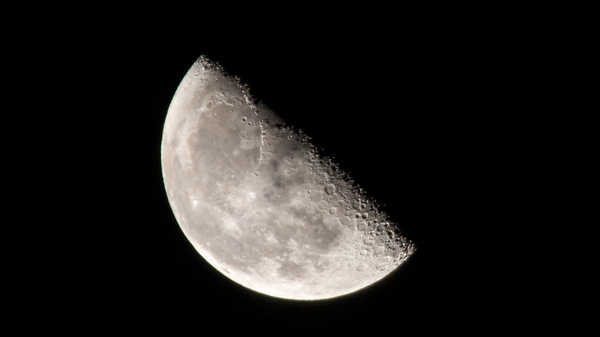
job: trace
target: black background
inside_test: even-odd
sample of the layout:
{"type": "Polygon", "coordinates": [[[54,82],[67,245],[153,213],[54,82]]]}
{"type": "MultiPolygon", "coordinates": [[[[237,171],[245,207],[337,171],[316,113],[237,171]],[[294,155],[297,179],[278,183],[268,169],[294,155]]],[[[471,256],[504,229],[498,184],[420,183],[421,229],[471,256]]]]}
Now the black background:
{"type": "Polygon", "coordinates": [[[585,14],[542,14],[521,9],[502,11],[445,3],[424,8],[393,7],[375,2],[351,5],[176,5],[172,3],[134,8],[82,5],[80,9],[59,1],[40,8],[23,8],[5,13],[3,51],[7,109],[0,116],[5,136],[5,189],[9,202],[4,220],[10,252],[7,271],[9,320],[22,335],[40,329],[45,335],[140,334],[155,333],[238,336],[247,335],[420,335],[458,332],[471,335],[505,332],[533,332],[584,329],[595,317],[587,304],[594,299],[591,277],[599,268],[590,258],[597,239],[590,232],[591,184],[598,172],[591,167],[599,152],[592,143],[598,104],[598,30],[585,14]],[[265,296],[235,284],[206,263],[184,237],[171,211],[163,186],[160,162],[162,128],[170,101],[181,79],[200,54],[220,63],[290,124],[302,129],[374,198],[417,246],[417,252],[395,272],[364,290],[340,298],[314,302],[290,301],[265,296]]]}

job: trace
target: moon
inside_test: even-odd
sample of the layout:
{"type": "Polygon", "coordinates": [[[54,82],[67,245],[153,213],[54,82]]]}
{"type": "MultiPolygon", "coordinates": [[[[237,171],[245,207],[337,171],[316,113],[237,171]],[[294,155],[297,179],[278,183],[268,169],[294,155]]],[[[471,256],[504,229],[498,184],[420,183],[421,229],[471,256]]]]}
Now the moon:
{"type": "Polygon", "coordinates": [[[247,288],[274,297],[299,300],[316,300],[337,297],[357,291],[379,280],[394,270],[416,250],[414,244],[401,235],[397,225],[391,222],[375,201],[371,198],[330,158],[322,156],[306,134],[289,126],[264,104],[256,102],[245,85],[236,77],[230,75],[219,65],[202,55],[193,65],[182,80],[169,107],[164,127],[161,149],[162,170],[166,192],[173,212],[183,232],[204,259],[228,278],[247,288]]]}

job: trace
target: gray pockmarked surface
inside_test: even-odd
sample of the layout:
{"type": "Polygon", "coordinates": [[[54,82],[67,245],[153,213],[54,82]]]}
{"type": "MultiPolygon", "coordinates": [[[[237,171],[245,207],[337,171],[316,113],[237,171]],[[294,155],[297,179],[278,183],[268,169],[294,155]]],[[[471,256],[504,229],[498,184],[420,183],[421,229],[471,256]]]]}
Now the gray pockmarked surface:
{"type": "Polygon", "coordinates": [[[308,136],[287,126],[266,106],[255,103],[248,90],[237,78],[227,75],[220,66],[201,56],[184,77],[171,103],[165,123],[162,144],[162,166],[165,186],[173,212],[184,233],[201,255],[214,267],[232,280],[246,287],[265,294],[282,298],[310,300],[335,297],[356,291],[382,278],[396,268],[414,252],[414,245],[401,236],[398,229],[366,194],[354,185],[353,181],[328,158],[321,157],[308,136]]]}

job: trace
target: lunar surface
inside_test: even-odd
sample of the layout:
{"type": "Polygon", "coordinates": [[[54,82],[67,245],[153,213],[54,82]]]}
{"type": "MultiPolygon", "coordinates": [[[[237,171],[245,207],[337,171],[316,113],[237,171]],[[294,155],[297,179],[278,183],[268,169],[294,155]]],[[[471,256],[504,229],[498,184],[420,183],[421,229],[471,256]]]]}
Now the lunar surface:
{"type": "Polygon", "coordinates": [[[307,300],[331,298],[354,292],[379,280],[395,269],[415,251],[414,245],[400,234],[399,229],[365,192],[329,158],[321,156],[307,135],[286,125],[274,112],[252,98],[247,87],[238,78],[228,75],[222,67],[201,56],[186,74],[175,94],[167,114],[162,141],[162,166],[165,188],[174,214],[184,233],[203,258],[228,278],[254,291],[280,298],[307,300]]]}

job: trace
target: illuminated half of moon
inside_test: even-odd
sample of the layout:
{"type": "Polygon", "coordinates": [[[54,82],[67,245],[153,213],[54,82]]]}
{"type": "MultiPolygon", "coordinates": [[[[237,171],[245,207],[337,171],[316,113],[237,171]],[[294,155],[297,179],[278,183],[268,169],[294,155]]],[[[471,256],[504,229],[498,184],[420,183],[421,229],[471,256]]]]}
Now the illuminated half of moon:
{"type": "Polygon", "coordinates": [[[288,126],[263,104],[256,104],[247,87],[205,57],[200,57],[184,77],[173,98],[165,121],[161,153],[164,182],[170,205],[183,232],[204,259],[227,277],[245,287],[270,296],[291,299],[312,300],[336,297],[356,291],[377,281],[395,269],[413,253],[415,245],[401,236],[396,224],[390,223],[386,214],[330,159],[320,155],[308,136],[288,126]]]}

